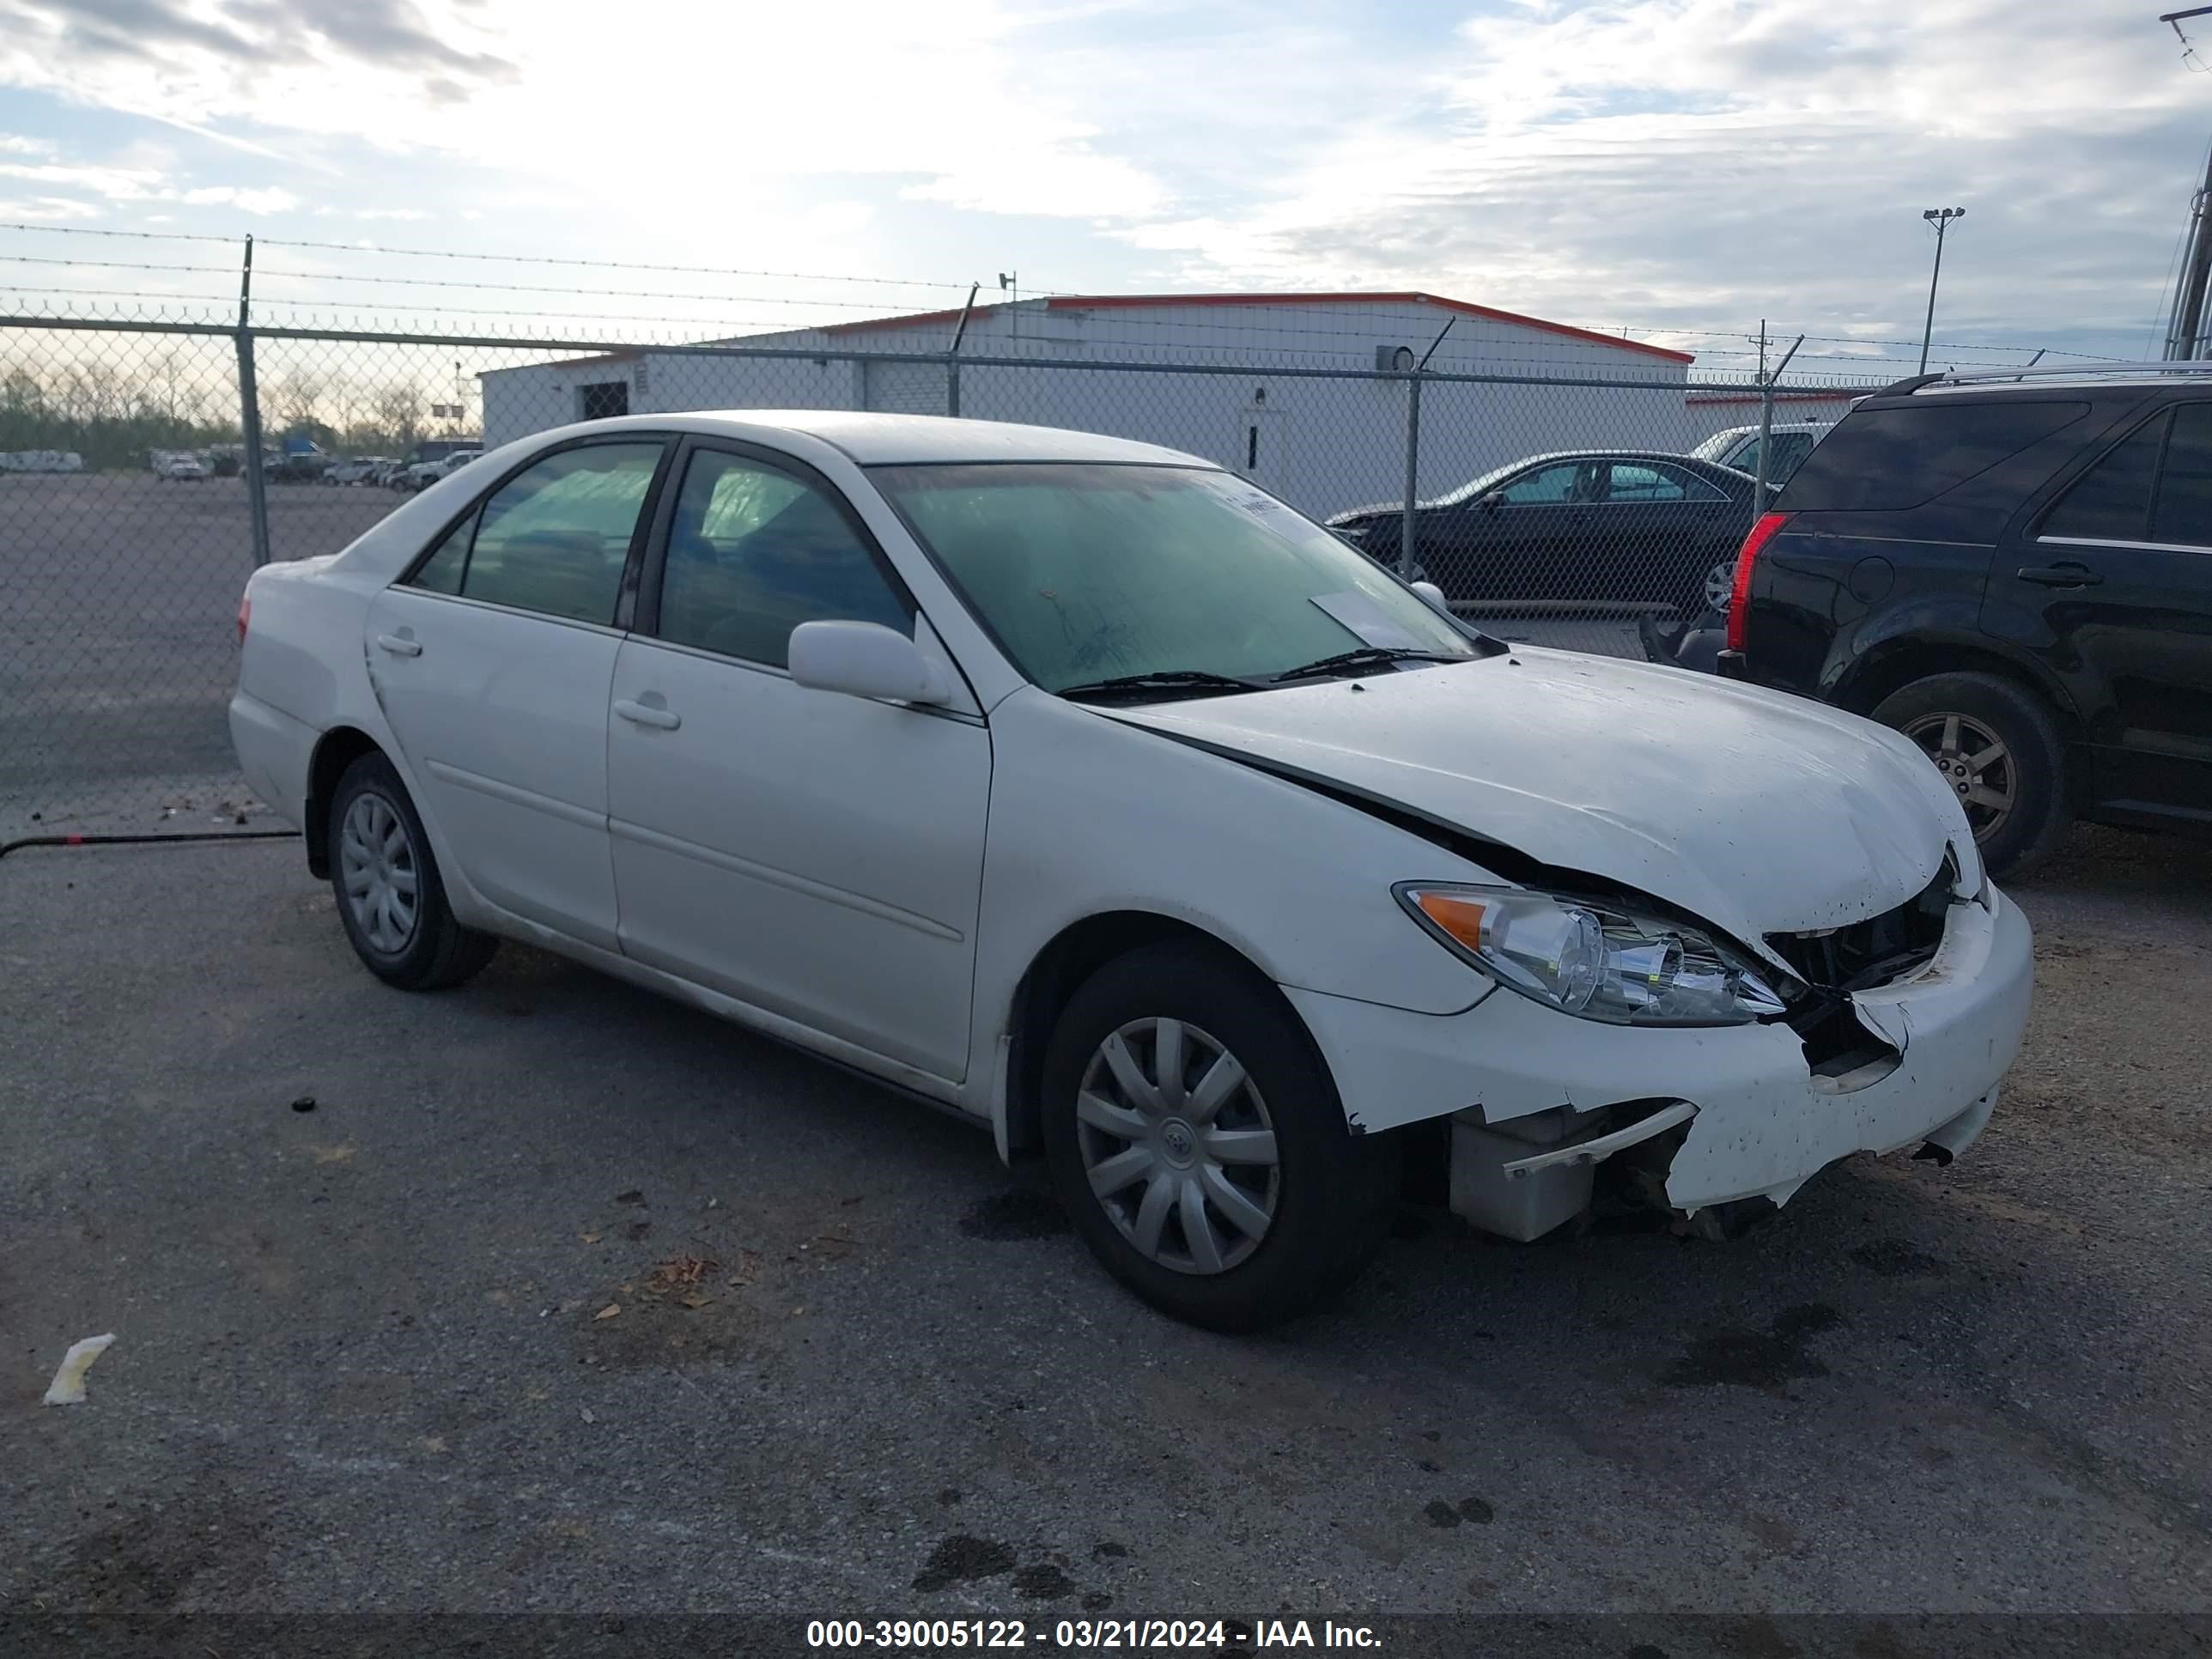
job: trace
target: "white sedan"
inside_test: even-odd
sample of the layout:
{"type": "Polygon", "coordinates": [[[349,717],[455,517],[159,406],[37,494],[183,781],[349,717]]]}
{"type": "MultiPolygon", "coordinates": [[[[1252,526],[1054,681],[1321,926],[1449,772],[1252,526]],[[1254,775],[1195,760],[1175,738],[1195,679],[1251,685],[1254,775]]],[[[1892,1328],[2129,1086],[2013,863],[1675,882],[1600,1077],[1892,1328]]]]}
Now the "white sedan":
{"type": "Polygon", "coordinates": [[[1447,1167],[1451,1207],[1489,1231],[1531,1238],[1614,1193],[1723,1231],[1846,1155],[1913,1148],[1945,1163],[1980,1133],[2022,1034],[2031,990],[2029,927],[1985,877],[1953,791],[1907,739],[1838,710],[1700,675],[1492,641],[1268,495],[1208,461],[1129,441],[1007,424],[810,411],[630,416],[562,428],[495,451],[397,510],[340,554],[259,569],[246,590],[233,736],[251,783],[299,827],[361,960],[392,985],[428,991],[467,980],[506,937],[556,951],[810,1049],[991,1127],[1002,1158],[1039,1146],[1072,1221],[1109,1269],[1158,1307],[1219,1329],[1266,1325],[1346,1283],[1373,1249],[1407,1156],[1447,1167]]]}

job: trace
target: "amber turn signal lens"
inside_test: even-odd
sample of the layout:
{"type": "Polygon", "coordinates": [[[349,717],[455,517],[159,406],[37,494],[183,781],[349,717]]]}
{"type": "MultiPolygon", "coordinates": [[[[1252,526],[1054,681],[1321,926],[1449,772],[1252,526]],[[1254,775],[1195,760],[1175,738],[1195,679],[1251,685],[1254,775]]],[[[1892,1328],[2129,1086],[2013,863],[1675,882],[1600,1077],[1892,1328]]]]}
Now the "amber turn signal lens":
{"type": "Polygon", "coordinates": [[[1445,891],[1420,891],[1412,896],[1423,915],[1442,931],[1471,951],[1480,951],[1486,945],[1485,931],[1494,907],[1487,902],[1467,894],[1445,891]]]}

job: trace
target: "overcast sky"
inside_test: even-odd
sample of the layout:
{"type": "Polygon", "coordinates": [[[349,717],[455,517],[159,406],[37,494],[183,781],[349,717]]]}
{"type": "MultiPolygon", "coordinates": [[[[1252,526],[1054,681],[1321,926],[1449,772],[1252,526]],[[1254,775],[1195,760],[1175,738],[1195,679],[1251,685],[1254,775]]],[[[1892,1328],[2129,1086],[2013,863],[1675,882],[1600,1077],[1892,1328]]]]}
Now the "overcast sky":
{"type": "MultiPolygon", "coordinates": [[[[1932,243],[1923,207],[1966,206],[1948,249],[1937,339],[2144,356],[2212,126],[2212,84],[2144,0],[1483,0],[1359,6],[1302,0],[939,0],[781,4],[526,0],[0,0],[0,221],[914,279],[945,288],[595,274],[271,250],[267,269],[547,284],[565,296],[411,289],[410,300],[777,323],[866,306],[938,306],[1012,270],[1027,290],[1415,288],[1680,344],[1720,368],[1764,316],[1781,331],[1871,341],[1917,339],[1932,243]],[[712,303],[584,295],[585,288],[715,293],[712,303]]],[[[0,283],[212,293],[205,275],[30,265],[28,258],[228,258],[210,245],[126,243],[0,230],[0,283]]],[[[299,275],[264,290],[326,305],[369,294],[299,275]]]]}

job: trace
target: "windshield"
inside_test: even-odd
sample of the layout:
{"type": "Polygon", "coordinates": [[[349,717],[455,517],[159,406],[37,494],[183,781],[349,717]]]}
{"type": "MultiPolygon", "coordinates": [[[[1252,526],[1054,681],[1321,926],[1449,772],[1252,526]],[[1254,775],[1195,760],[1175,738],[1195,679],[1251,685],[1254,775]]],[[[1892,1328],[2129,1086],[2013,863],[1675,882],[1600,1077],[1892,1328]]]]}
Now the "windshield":
{"type": "Polygon", "coordinates": [[[1023,672],[1048,691],[1123,676],[1189,672],[1258,679],[1369,645],[1473,657],[1471,641],[1352,547],[1233,475],[1200,468],[1066,463],[991,463],[873,467],[870,475],[1023,672]]]}
{"type": "Polygon", "coordinates": [[[1748,438],[1755,437],[1756,428],[1735,428],[1722,431],[1710,437],[1688,452],[1692,458],[1718,462],[1723,461],[1731,448],[1748,438]]]}

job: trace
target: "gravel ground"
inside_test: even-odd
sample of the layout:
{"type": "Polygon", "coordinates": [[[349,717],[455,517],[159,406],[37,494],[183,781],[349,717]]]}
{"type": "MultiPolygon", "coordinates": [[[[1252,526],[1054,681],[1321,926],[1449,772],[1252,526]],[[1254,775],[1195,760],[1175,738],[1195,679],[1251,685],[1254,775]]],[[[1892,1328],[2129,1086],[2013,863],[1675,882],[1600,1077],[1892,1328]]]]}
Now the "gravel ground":
{"type": "MultiPolygon", "coordinates": [[[[1095,1270],[1030,1176],[1002,1173],[986,1135],[701,1016],[518,947],[458,994],[404,997],[362,973],[293,843],[25,852],[0,866],[0,1613],[577,1613],[954,1616],[1499,1614],[1734,1615],[1729,1653],[1795,1651],[1771,1615],[2203,1612],[2212,1599],[2212,1435],[2207,1435],[2207,999],[2212,999],[2212,853],[2199,844],[2094,832],[2018,895],[2039,928],[2039,994],[2030,1042],[1987,1138],[1952,1169],[1862,1160],[1827,1172],[1769,1224],[1724,1246],[1638,1231],[1522,1248],[1474,1239],[1410,1210],[1377,1269],[1340,1308],[1261,1340],[1223,1339],[1164,1322],[1095,1270]],[[42,1409],[39,1395],[70,1340],[114,1331],[82,1407],[42,1409]]],[[[1892,1638],[1862,1654],[1954,1650],[1892,1638]]]]}

